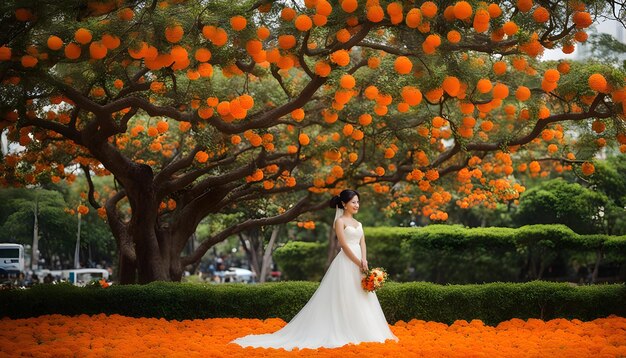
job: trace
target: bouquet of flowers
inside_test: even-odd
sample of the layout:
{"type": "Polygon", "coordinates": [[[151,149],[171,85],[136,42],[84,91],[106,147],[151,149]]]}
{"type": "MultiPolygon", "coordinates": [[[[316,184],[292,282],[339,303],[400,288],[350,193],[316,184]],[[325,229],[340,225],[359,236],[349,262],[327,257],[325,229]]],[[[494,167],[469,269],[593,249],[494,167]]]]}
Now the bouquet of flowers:
{"type": "Polygon", "coordinates": [[[366,272],[364,272],[364,275],[361,281],[362,288],[366,291],[371,292],[375,291],[383,286],[387,279],[388,274],[386,272],[383,268],[377,267],[379,268],[373,268],[366,272]]]}

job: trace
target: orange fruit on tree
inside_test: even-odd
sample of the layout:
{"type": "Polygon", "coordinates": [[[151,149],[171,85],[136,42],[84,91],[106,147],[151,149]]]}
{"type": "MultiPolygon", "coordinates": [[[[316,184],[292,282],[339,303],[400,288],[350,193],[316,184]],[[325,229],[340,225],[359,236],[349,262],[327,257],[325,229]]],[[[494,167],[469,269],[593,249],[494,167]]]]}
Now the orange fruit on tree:
{"type": "Polygon", "coordinates": [[[527,12],[531,10],[533,6],[533,0],[517,0],[517,8],[522,12],[527,12]]]}
{"type": "Polygon", "coordinates": [[[230,18],[230,22],[231,28],[236,31],[239,31],[244,30],[247,24],[247,19],[242,16],[238,15],[230,18]]]}
{"type": "Polygon", "coordinates": [[[181,25],[176,24],[171,26],[166,27],[165,32],[165,36],[167,41],[171,43],[175,43],[179,42],[182,38],[184,34],[184,31],[181,25]]]}
{"type": "Polygon", "coordinates": [[[343,88],[347,89],[351,89],[355,87],[356,82],[353,76],[349,74],[344,74],[340,79],[340,86],[343,88]]]}
{"type": "Polygon", "coordinates": [[[506,35],[510,36],[514,35],[518,32],[519,28],[518,26],[515,22],[511,21],[507,21],[502,27],[502,28],[506,35]]]}
{"type": "Polygon", "coordinates": [[[352,13],[357,9],[358,5],[358,1],[356,0],[345,0],[341,2],[341,7],[344,12],[348,13],[352,13]]]}
{"type": "Polygon", "coordinates": [[[430,1],[425,1],[420,7],[421,14],[425,17],[430,18],[434,18],[437,13],[438,9],[437,5],[434,2],[430,1]]]}
{"type": "Polygon", "coordinates": [[[12,51],[11,48],[10,48],[5,45],[4,45],[0,47],[0,61],[6,61],[10,60],[12,55],[12,51]]]}
{"type": "Polygon", "coordinates": [[[119,38],[117,36],[109,34],[104,34],[101,39],[101,41],[107,49],[111,50],[115,49],[119,46],[121,42],[119,38]]]}
{"type": "Polygon", "coordinates": [[[457,19],[463,20],[467,19],[471,17],[473,12],[472,6],[466,1],[459,1],[454,4],[453,11],[454,14],[457,19]]]}
{"type": "Polygon", "coordinates": [[[476,87],[479,92],[484,94],[489,92],[491,91],[493,87],[492,83],[489,79],[483,78],[477,82],[477,83],[476,87]]]}
{"type": "Polygon", "coordinates": [[[61,49],[63,46],[63,40],[57,36],[53,35],[52,35],[48,37],[47,44],[48,48],[55,51],[61,49]]]}
{"type": "Polygon", "coordinates": [[[491,18],[496,18],[502,15],[502,11],[499,5],[495,3],[492,3],[488,5],[487,10],[488,11],[491,18]]]}
{"type": "Polygon", "coordinates": [[[603,93],[607,92],[607,82],[605,78],[602,74],[597,73],[591,74],[588,79],[588,84],[591,89],[595,91],[603,93]]]}
{"type": "Polygon", "coordinates": [[[256,32],[257,36],[260,40],[264,40],[268,38],[270,34],[270,30],[266,27],[264,26],[262,26],[258,28],[256,32]]]}
{"type": "Polygon", "coordinates": [[[297,41],[294,35],[280,35],[278,39],[279,47],[284,50],[287,50],[293,48],[296,44],[297,41]]]}
{"type": "Polygon", "coordinates": [[[547,23],[550,18],[550,14],[548,10],[544,7],[540,5],[533,13],[533,18],[536,22],[541,23],[547,23]]]}
{"type": "Polygon", "coordinates": [[[21,57],[21,62],[22,66],[26,68],[30,68],[35,67],[38,62],[38,60],[36,57],[29,55],[25,55],[21,57]]]}
{"type": "Polygon", "coordinates": [[[310,30],[312,27],[313,23],[310,17],[306,15],[303,14],[298,16],[295,20],[295,26],[298,30],[303,32],[306,31],[310,30]]]}
{"type": "Polygon", "coordinates": [[[531,92],[529,88],[524,86],[519,86],[515,94],[516,98],[520,101],[525,101],[529,99],[531,95],[531,92]]]}
{"type": "Polygon", "coordinates": [[[593,164],[589,162],[584,162],[581,166],[582,173],[587,176],[588,176],[594,173],[595,172],[595,168],[593,164]]]}
{"type": "Polygon", "coordinates": [[[107,48],[101,41],[95,41],[90,44],[89,48],[90,56],[93,60],[94,59],[98,60],[103,58],[106,57],[108,49],[107,48]]]}
{"type": "Polygon", "coordinates": [[[316,7],[316,10],[317,14],[327,17],[328,16],[332,13],[332,5],[326,0],[318,0],[316,7]]]}
{"type": "Polygon", "coordinates": [[[397,57],[394,63],[394,68],[396,72],[403,75],[411,72],[413,65],[411,61],[408,57],[404,56],[400,56],[398,57],[397,57]]]}
{"type": "Polygon", "coordinates": [[[92,34],[90,30],[83,28],[79,28],[75,33],[74,37],[75,41],[81,44],[86,44],[92,41],[92,34]]]}
{"type": "Polygon", "coordinates": [[[455,44],[461,41],[461,35],[458,31],[454,30],[452,30],[447,33],[447,38],[449,42],[455,44]]]}
{"type": "Polygon", "coordinates": [[[455,97],[459,94],[460,86],[460,82],[458,78],[454,76],[446,76],[442,83],[442,87],[445,92],[449,95],[453,97],[455,97]]]}
{"type": "Polygon", "coordinates": [[[373,5],[375,6],[370,6],[367,10],[366,16],[369,21],[376,23],[381,22],[384,18],[384,11],[382,7],[377,5],[373,5]]]}
{"type": "Polygon", "coordinates": [[[73,42],[71,42],[65,46],[64,51],[65,57],[69,59],[76,59],[80,57],[82,51],[81,46],[73,42]]]}
{"type": "Polygon", "coordinates": [[[413,8],[407,13],[405,21],[406,25],[410,28],[416,28],[421,24],[422,20],[422,14],[420,10],[416,8],[413,8]]]}
{"type": "Polygon", "coordinates": [[[576,27],[580,29],[589,27],[593,22],[591,15],[587,12],[578,11],[573,14],[572,19],[572,20],[576,26],[576,27]]]}
{"type": "Polygon", "coordinates": [[[336,64],[343,67],[347,66],[350,62],[350,57],[349,53],[345,50],[339,50],[334,52],[330,55],[331,62],[336,63],[336,64]]]}
{"type": "Polygon", "coordinates": [[[493,65],[493,70],[496,75],[501,75],[507,72],[507,66],[505,62],[501,61],[496,61],[493,65]]]}

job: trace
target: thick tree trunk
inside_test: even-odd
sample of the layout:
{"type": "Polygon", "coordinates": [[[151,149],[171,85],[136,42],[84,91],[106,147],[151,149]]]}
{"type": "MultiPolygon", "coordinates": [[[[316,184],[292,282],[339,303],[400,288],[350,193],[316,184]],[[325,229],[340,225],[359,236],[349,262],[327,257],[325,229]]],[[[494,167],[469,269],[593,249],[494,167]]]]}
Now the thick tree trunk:
{"type": "Polygon", "coordinates": [[[158,211],[147,208],[133,210],[133,216],[127,227],[122,230],[113,230],[118,245],[119,257],[119,280],[121,284],[143,284],[155,281],[181,281],[183,273],[183,268],[181,262],[181,256],[187,242],[192,236],[188,235],[188,231],[195,231],[195,227],[191,228],[185,227],[184,232],[171,232],[168,227],[158,229],[156,225],[157,219],[158,211]],[[154,218],[148,217],[153,214],[154,218]]]}
{"type": "Polygon", "coordinates": [[[187,234],[190,231],[195,231],[195,227],[191,228],[187,227],[182,232],[170,231],[167,227],[159,229],[152,226],[139,224],[152,221],[144,216],[150,211],[149,210],[134,216],[129,225],[127,236],[118,239],[118,247],[120,254],[120,284],[143,284],[155,281],[181,281],[184,272],[181,260],[181,256],[189,239],[194,237],[187,234]]]}
{"type": "Polygon", "coordinates": [[[135,262],[136,260],[129,257],[125,254],[123,250],[120,249],[119,252],[120,253],[119,258],[119,281],[121,285],[130,284],[135,284],[137,281],[137,277],[136,273],[137,271],[135,262]]]}

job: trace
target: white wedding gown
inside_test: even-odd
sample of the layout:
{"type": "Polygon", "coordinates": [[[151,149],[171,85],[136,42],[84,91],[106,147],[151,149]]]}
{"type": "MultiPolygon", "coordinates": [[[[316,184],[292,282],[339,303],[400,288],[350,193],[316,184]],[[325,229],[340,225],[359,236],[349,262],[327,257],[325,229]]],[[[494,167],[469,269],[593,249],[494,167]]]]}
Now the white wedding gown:
{"type": "MultiPolygon", "coordinates": [[[[333,261],[314,294],[302,309],[288,324],[278,331],[272,334],[250,335],[231,341],[243,347],[282,348],[286,350],[323,347],[330,348],[339,347],[350,343],[357,344],[361,342],[383,342],[389,339],[399,340],[391,331],[388,325],[375,293],[368,293],[361,288],[361,275],[359,267],[352,262],[341,249],[333,261]]],[[[344,230],[345,239],[351,251],[360,259],[361,257],[360,242],[363,232],[360,222],[357,227],[347,226],[344,230]]]]}

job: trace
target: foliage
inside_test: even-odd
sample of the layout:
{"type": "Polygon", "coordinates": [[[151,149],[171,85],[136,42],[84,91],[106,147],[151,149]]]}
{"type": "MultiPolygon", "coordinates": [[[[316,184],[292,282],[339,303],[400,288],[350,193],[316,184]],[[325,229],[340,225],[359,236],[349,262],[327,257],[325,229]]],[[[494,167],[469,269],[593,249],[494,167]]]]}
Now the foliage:
{"type": "MultiPolygon", "coordinates": [[[[404,242],[405,248],[410,251],[411,263],[415,265],[416,271],[428,280],[436,282],[473,283],[496,281],[525,281],[539,278],[558,277],[566,277],[570,279],[577,279],[570,257],[573,253],[595,253],[598,249],[611,254],[605,258],[605,263],[623,265],[625,257],[620,254],[620,249],[614,251],[608,247],[615,244],[622,246],[626,244],[626,238],[601,235],[589,236],[576,234],[566,227],[558,225],[529,225],[517,229],[507,228],[467,228],[435,225],[411,231],[409,238],[404,242]]],[[[587,259],[580,264],[593,264],[593,260],[587,259]]]]}
{"type": "Polygon", "coordinates": [[[61,193],[55,191],[41,190],[9,189],[2,189],[0,193],[0,222],[1,226],[0,237],[2,242],[15,242],[23,244],[32,244],[34,220],[35,202],[38,201],[39,209],[39,217],[40,235],[42,239],[41,245],[50,245],[50,252],[65,252],[75,241],[75,225],[72,221],[72,217],[63,212],[66,205],[65,201],[61,193]],[[74,239],[70,238],[74,232],[74,239]],[[69,238],[69,242],[64,241],[69,238]]]}
{"type": "Polygon", "coordinates": [[[278,248],[274,253],[274,259],[284,275],[285,279],[292,280],[299,280],[318,281],[323,277],[326,257],[327,244],[313,242],[291,241],[278,248]]]}
{"type": "MultiPolygon", "coordinates": [[[[594,56],[598,58],[602,58],[613,63],[620,64],[620,56],[623,57],[623,54],[626,53],[626,45],[615,38],[611,34],[603,33],[595,33],[590,36],[590,40],[588,45],[594,56]]],[[[622,59],[621,67],[626,68],[626,59],[622,59]]]]}
{"type": "MultiPolygon", "coordinates": [[[[59,259],[59,264],[66,267],[73,260],[76,242],[77,219],[76,215],[70,213],[68,207],[75,207],[79,193],[74,194],[55,185],[51,185],[49,189],[35,189],[17,188],[0,190],[0,242],[15,242],[30,246],[33,242],[34,213],[36,201],[38,206],[38,225],[40,258],[46,262],[45,267],[52,268],[61,268],[55,262],[59,259]]],[[[82,217],[81,230],[81,246],[83,250],[80,256],[85,259],[88,257],[98,262],[102,260],[112,262],[114,257],[114,242],[109,230],[94,211],[82,217]]]]}
{"type": "MultiPolygon", "coordinates": [[[[235,284],[209,285],[176,284],[159,282],[141,286],[134,285],[122,286],[114,285],[106,289],[93,289],[79,288],[68,285],[37,286],[30,290],[0,291],[0,316],[13,318],[34,317],[46,314],[78,315],[85,314],[118,314],[131,317],[152,317],[181,320],[222,317],[256,318],[263,319],[277,317],[288,321],[304,306],[317,287],[318,283],[306,282],[288,282],[251,285],[235,284]]],[[[414,318],[424,320],[451,323],[459,319],[481,319],[487,324],[495,324],[513,318],[527,319],[532,318],[549,319],[559,317],[563,318],[588,320],[613,314],[622,316],[626,314],[623,302],[626,297],[626,286],[618,284],[573,287],[567,284],[536,281],[522,284],[514,283],[496,283],[477,285],[439,285],[427,283],[387,283],[377,294],[388,322],[394,323],[400,320],[409,321],[414,318]]]]}
{"type": "Polygon", "coordinates": [[[347,9],[336,1],[208,1],[86,0],[78,7],[71,1],[2,1],[0,45],[0,126],[15,149],[2,157],[0,185],[23,185],[76,180],[72,168],[81,168],[89,184],[89,203],[105,217],[118,244],[121,277],[124,283],[180,279],[184,267],[198,262],[213,245],[250,228],[287,223],[305,212],[321,209],[330,195],[346,187],[366,187],[389,198],[386,208],[389,213],[414,213],[438,222],[447,220],[446,206],[495,208],[499,203],[514,202],[525,189],[516,174],[545,177],[551,172],[576,171],[587,177],[593,174],[592,157],[603,148],[626,152],[624,117],[625,71],[599,61],[560,63],[539,60],[544,48],[559,48],[568,53],[587,38],[586,29],[601,18],[619,16],[611,10],[622,5],[615,0],[559,1],[548,10],[539,4],[463,2],[418,3],[375,0],[347,9]],[[182,255],[183,247],[206,216],[233,212],[242,207],[251,212],[269,202],[276,203],[269,211],[212,233],[191,254],[182,255]],[[115,187],[97,198],[90,177],[114,175],[115,187]]]}
{"type": "Polygon", "coordinates": [[[609,198],[610,202],[605,213],[605,219],[607,222],[608,233],[614,235],[626,235],[626,174],[626,159],[624,156],[610,157],[605,161],[597,161],[598,167],[597,174],[592,177],[589,184],[591,189],[601,192],[609,198]]]}
{"type": "Polygon", "coordinates": [[[514,217],[517,225],[540,224],[564,224],[579,234],[586,234],[606,232],[606,221],[604,217],[610,202],[608,198],[603,194],[584,187],[576,183],[568,183],[560,178],[544,182],[529,189],[521,195],[519,207],[514,217]]]}
{"type": "MultiPolygon", "coordinates": [[[[526,281],[539,278],[548,279],[588,280],[577,276],[576,265],[593,266],[597,259],[596,255],[599,250],[603,253],[601,261],[611,276],[624,275],[619,273],[624,268],[626,257],[623,253],[626,246],[626,236],[590,235],[579,235],[563,225],[530,225],[515,229],[494,227],[470,229],[455,225],[432,225],[418,228],[371,227],[364,228],[368,251],[368,260],[371,265],[384,267],[393,281],[426,281],[440,283],[475,283],[505,281],[526,281]]],[[[311,251],[295,249],[301,246],[294,245],[289,252],[289,262],[296,262],[305,257],[312,261],[311,251]]],[[[320,251],[316,260],[321,260],[326,255],[320,251]]],[[[287,260],[287,256],[280,259],[287,260]]]]}

